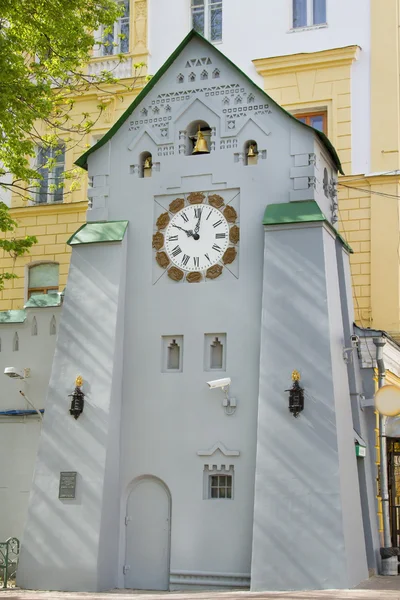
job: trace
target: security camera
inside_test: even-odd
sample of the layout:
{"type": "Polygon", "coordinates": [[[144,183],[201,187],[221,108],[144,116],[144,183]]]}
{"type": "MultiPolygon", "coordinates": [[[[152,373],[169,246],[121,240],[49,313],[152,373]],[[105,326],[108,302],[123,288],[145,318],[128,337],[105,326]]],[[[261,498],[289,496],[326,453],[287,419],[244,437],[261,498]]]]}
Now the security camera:
{"type": "Polygon", "coordinates": [[[354,347],[358,348],[360,344],[360,337],[354,334],[352,335],[351,336],[351,342],[354,347]]]}
{"type": "Polygon", "coordinates": [[[6,367],[4,370],[4,374],[11,378],[20,379],[24,379],[24,374],[23,372],[18,370],[14,367],[6,367]]]}
{"type": "Polygon", "coordinates": [[[228,387],[231,383],[231,378],[227,377],[229,378],[224,378],[207,382],[208,385],[210,389],[223,388],[228,387]]]}

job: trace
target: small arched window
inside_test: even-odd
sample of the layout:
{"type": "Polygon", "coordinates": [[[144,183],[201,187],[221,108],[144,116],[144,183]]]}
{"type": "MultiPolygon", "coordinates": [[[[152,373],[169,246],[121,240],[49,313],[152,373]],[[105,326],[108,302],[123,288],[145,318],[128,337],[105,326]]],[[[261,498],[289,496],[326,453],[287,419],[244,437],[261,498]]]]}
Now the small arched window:
{"type": "Polygon", "coordinates": [[[140,154],[139,161],[139,176],[143,178],[151,177],[152,175],[153,162],[152,161],[152,155],[150,152],[146,151],[140,154]]]}
{"type": "Polygon", "coordinates": [[[326,168],[324,168],[323,185],[324,194],[327,198],[329,195],[329,183],[328,172],[326,168]]]}
{"type": "Polygon", "coordinates": [[[258,146],[256,141],[254,140],[250,140],[245,143],[244,150],[244,164],[249,166],[258,164],[258,146]]]}
{"type": "Polygon", "coordinates": [[[197,120],[190,123],[186,129],[187,133],[188,142],[186,146],[186,154],[189,155],[209,154],[211,147],[211,128],[209,124],[202,120],[197,120]]]}
{"type": "Polygon", "coordinates": [[[28,298],[34,295],[53,293],[58,291],[59,287],[59,267],[58,263],[49,262],[47,263],[40,263],[29,267],[28,276],[28,298]]]}

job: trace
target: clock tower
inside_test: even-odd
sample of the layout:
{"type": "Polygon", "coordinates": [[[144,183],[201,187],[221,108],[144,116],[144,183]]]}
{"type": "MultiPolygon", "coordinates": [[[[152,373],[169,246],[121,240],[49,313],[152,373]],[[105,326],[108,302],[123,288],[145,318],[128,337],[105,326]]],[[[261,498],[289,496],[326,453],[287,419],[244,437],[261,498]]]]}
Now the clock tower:
{"type": "Polygon", "coordinates": [[[266,590],[352,587],[368,576],[346,365],[343,360],[344,321],[351,319],[351,292],[348,288],[348,247],[334,227],[334,195],[339,159],[327,138],[289,115],[200,35],[191,32],[109,132],[76,162],[88,171],[92,184],[86,224],[71,237],[72,255],[18,573],[20,587],[93,592],[117,587],[160,590],[205,587],[237,587],[266,590]],[[292,371],[297,370],[304,395],[304,409],[295,420],[288,408],[292,371]],[[68,413],[77,375],[82,375],[83,410],[76,419],[68,413]],[[60,476],[74,472],[74,490],[68,498],[60,494],[60,476]]]}

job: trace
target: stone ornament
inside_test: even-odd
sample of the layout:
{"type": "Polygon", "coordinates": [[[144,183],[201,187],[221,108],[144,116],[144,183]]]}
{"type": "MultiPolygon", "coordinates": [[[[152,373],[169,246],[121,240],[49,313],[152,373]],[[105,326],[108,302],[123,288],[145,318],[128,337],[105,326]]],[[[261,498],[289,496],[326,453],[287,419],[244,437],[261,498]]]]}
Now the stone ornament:
{"type": "Polygon", "coordinates": [[[175,281],[180,281],[182,280],[184,276],[184,272],[176,267],[174,266],[170,268],[167,273],[170,278],[175,281]]]}
{"type": "Polygon", "coordinates": [[[222,273],[223,268],[222,265],[216,264],[208,269],[206,273],[206,277],[209,279],[215,279],[221,275],[222,273]]]}
{"type": "Polygon", "coordinates": [[[186,279],[189,283],[196,283],[202,281],[202,274],[199,272],[192,272],[187,274],[186,279]]]}
{"type": "Polygon", "coordinates": [[[229,223],[235,223],[235,222],[237,218],[237,213],[235,209],[231,206],[226,206],[223,212],[223,214],[226,219],[229,223]]]}
{"type": "Polygon", "coordinates": [[[203,203],[203,202],[205,198],[205,194],[204,194],[200,192],[193,192],[188,195],[188,202],[191,204],[203,203]]]}
{"type": "Polygon", "coordinates": [[[233,225],[235,226],[231,227],[229,237],[231,243],[236,244],[237,244],[240,238],[240,231],[238,226],[237,225],[233,225]]]}
{"type": "Polygon", "coordinates": [[[157,250],[160,250],[164,245],[164,235],[160,232],[159,231],[153,235],[153,240],[152,247],[157,250]]]}
{"type": "Polygon", "coordinates": [[[223,198],[220,195],[216,194],[211,194],[213,195],[209,195],[208,199],[208,203],[212,206],[216,208],[220,208],[224,203],[224,202],[223,198]]]}
{"type": "Polygon", "coordinates": [[[237,253],[235,248],[233,247],[229,247],[225,252],[223,256],[222,261],[225,264],[230,264],[235,260],[236,256],[237,253]]]}
{"type": "Polygon", "coordinates": [[[156,225],[158,229],[165,229],[167,226],[170,220],[170,218],[168,212],[164,212],[166,213],[162,213],[158,218],[156,222],[156,225]]]}
{"type": "Polygon", "coordinates": [[[169,204],[169,211],[173,213],[176,213],[184,207],[185,203],[184,199],[182,198],[178,198],[174,200],[169,204]]]}
{"type": "Polygon", "coordinates": [[[156,257],[156,261],[159,266],[163,268],[165,268],[169,265],[170,261],[166,253],[164,252],[157,252],[156,257]]]}

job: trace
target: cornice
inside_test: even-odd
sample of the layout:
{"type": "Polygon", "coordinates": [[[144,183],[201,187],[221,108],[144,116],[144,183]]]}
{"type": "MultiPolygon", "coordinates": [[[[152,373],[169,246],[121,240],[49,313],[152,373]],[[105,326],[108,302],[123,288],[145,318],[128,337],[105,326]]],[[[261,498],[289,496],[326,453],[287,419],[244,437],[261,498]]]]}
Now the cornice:
{"type": "Polygon", "coordinates": [[[79,202],[66,203],[44,204],[20,207],[14,207],[10,208],[10,214],[12,218],[16,218],[47,215],[62,214],[69,214],[77,212],[83,212],[87,210],[88,201],[83,201],[79,202]]]}
{"type": "Polygon", "coordinates": [[[319,68],[327,68],[347,65],[351,65],[354,60],[357,60],[360,49],[358,45],[354,45],[341,48],[335,48],[327,50],[309,53],[301,53],[267,58],[255,59],[252,61],[258,73],[263,77],[272,75],[312,70],[319,68]]]}

